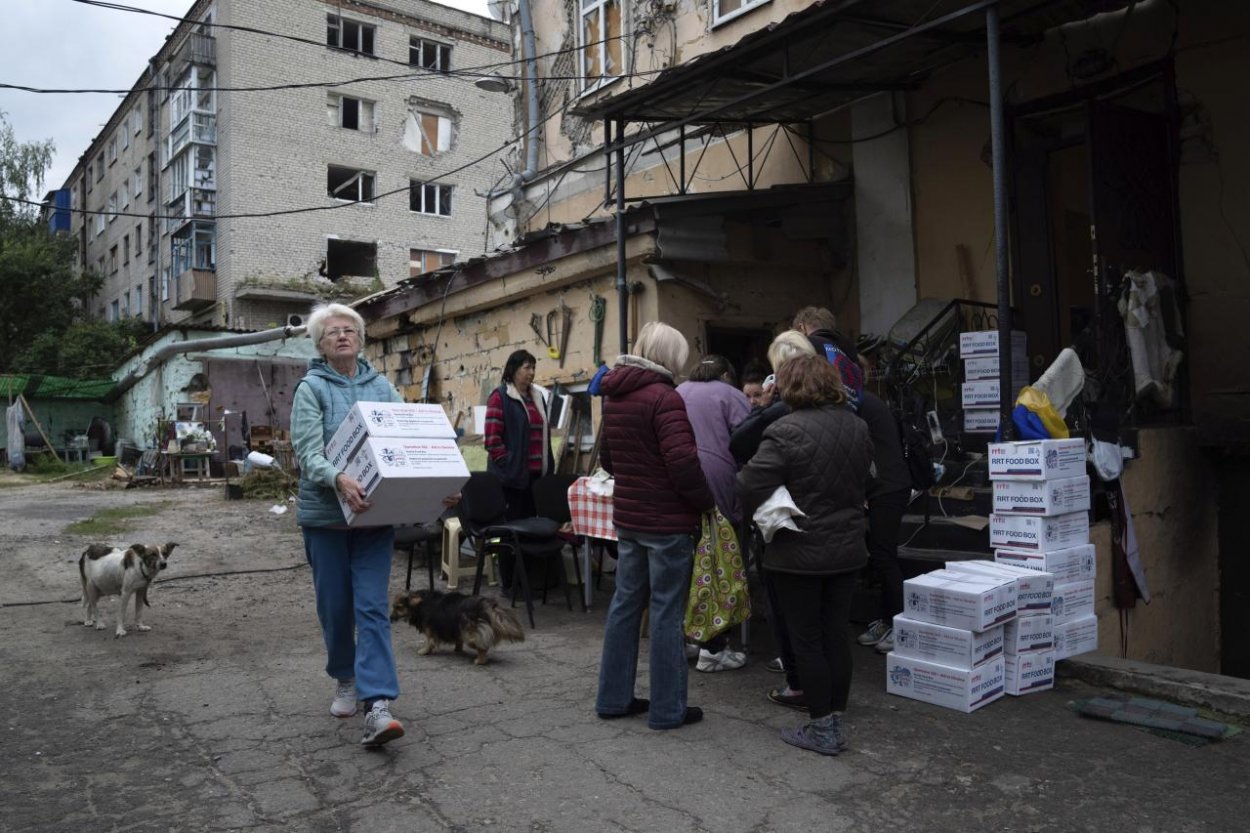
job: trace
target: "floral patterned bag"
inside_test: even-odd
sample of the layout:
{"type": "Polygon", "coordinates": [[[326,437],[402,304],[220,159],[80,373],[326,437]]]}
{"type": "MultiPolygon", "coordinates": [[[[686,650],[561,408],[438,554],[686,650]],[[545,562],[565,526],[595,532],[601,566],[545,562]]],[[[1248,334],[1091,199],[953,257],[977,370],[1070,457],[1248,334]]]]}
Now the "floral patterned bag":
{"type": "Polygon", "coordinates": [[[695,551],[692,575],[684,623],[686,637],[699,642],[705,642],[721,632],[748,619],[751,612],[746,570],[734,527],[717,508],[703,516],[701,537],[695,551]]]}

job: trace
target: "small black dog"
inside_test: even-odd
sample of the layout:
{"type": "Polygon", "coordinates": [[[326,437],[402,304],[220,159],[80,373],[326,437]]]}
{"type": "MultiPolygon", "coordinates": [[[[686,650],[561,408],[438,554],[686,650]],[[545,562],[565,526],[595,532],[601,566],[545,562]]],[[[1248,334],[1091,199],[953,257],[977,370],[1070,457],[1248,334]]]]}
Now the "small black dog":
{"type": "Polygon", "coordinates": [[[418,650],[418,654],[424,656],[432,653],[439,644],[454,645],[454,650],[461,653],[466,645],[476,652],[475,665],[487,664],[487,652],[497,643],[503,641],[524,641],[524,631],[516,616],[508,609],[499,607],[494,600],[455,592],[446,593],[435,590],[419,590],[396,595],[389,615],[392,622],[404,620],[425,635],[425,644],[418,650]]]}

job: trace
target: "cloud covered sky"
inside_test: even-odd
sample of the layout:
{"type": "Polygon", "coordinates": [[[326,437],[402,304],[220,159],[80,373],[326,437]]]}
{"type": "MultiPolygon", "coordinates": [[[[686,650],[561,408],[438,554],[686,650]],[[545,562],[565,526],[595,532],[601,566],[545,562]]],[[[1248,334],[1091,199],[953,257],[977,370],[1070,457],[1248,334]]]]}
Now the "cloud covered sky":
{"type": "MultiPolygon", "coordinates": [[[[131,87],[176,24],[171,19],[87,5],[69,0],[3,0],[5,45],[0,52],[0,82],[42,88],[98,88],[123,89],[131,87]]],[[[0,107],[20,142],[53,139],[56,149],[52,167],[45,179],[43,191],[60,187],[122,99],[112,94],[40,94],[0,88],[0,107]]],[[[192,7],[192,0],[113,0],[118,3],[170,15],[182,15],[192,7]]],[[[445,0],[443,4],[486,15],[486,0],[445,0]]]]}

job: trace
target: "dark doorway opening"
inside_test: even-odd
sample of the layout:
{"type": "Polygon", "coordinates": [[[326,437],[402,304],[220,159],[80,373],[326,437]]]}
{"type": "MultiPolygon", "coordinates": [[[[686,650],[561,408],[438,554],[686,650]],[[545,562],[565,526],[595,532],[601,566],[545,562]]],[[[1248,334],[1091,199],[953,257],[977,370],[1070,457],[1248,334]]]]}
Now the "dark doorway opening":
{"type": "Polygon", "coordinates": [[[707,326],[707,352],[724,356],[732,364],[739,379],[748,364],[755,363],[763,365],[766,373],[772,371],[768,369],[767,350],[774,336],[771,330],[760,328],[739,328],[707,326]]]}

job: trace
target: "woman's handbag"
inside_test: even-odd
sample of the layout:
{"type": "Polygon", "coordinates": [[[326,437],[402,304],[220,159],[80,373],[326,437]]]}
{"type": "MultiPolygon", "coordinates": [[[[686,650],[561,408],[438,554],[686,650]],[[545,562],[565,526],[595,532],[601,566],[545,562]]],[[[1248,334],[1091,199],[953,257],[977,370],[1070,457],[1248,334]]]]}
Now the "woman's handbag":
{"type": "Polygon", "coordinates": [[[705,642],[721,632],[748,619],[752,611],[746,571],[734,527],[717,508],[703,516],[701,537],[695,551],[692,575],[684,623],[686,637],[699,642],[705,642]]]}

